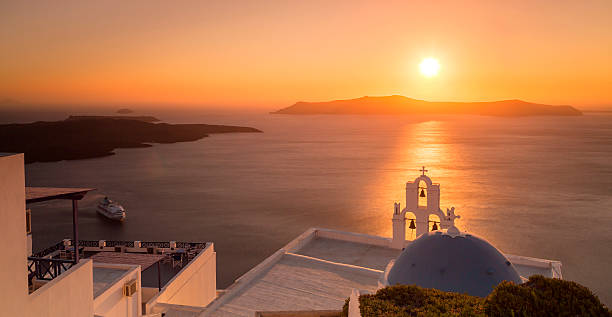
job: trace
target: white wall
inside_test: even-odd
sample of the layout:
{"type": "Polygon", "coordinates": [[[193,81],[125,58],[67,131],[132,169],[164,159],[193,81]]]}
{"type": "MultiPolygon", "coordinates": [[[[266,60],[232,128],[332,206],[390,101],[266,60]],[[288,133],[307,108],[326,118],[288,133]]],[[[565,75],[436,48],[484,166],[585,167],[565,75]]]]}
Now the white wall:
{"type": "Polygon", "coordinates": [[[24,167],[23,154],[9,155],[0,156],[0,220],[0,249],[2,253],[0,261],[0,313],[7,316],[22,316],[28,295],[26,240],[24,167]]]}
{"type": "Polygon", "coordinates": [[[351,242],[367,244],[379,246],[384,247],[390,247],[392,240],[388,238],[358,233],[350,232],[345,232],[331,229],[317,228],[316,231],[316,235],[319,237],[351,242]]]}
{"type": "Polygon", "coordinates": [[[216,253],[212,244],[210,244],[202,251],[186,266],[163,287],[161,291],[146,304],[146,312],[149,312],[156,303],[161,303],[192,306],[207,306],[216,296],[216,253]]]}
{"type": "Polygon", "coordinates": [[[93,290],[92,261],[87,259],[81,261],[75,266],[63,273],[28,296],[27,307],[27,314],[18,314],[13,316],[50,317],[91,317],[93,314],[93,290]]]}
{"type": "Polygon", "coordinates": [[[59,317],[79,317],[84,316],[91,317],[93,313],[93,298],[92,261],[84,260],[31,294],[28,293],[27,266],[27,241],[25,224],[25,191],[23,154],[7,155],[0,155],[0,220],[0,249],[2,253],[0,260],[0,315],[5,316],[59,317]]]}
{"type": "Polygon", "coordinates": [[[106,264],[100,264],[96,263],[93,267],[122,269],[126,272],[116,282],[101,294],[94,299],[94,313],[96,316],[111,317],[136,317],[141,315],[142,306],[141,273],[140,266],[134,265],[106,264]],[[135,279],[137,283],[137,292],[130,297],[123,295],[123,285],[135,279]]]}

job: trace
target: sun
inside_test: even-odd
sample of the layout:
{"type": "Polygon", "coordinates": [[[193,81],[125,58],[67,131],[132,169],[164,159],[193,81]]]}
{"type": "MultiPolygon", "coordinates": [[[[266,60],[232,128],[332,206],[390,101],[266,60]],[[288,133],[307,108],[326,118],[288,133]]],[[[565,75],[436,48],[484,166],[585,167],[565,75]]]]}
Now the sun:
{"type": "Polygon", "coordinates": [[[428,77],[433,77],[437,75],[439,71],[440,67],[438,60],[432,57],[428,57],[424,59],[423,59],[419,65],[420,72],[425,76],[428,77]]]}

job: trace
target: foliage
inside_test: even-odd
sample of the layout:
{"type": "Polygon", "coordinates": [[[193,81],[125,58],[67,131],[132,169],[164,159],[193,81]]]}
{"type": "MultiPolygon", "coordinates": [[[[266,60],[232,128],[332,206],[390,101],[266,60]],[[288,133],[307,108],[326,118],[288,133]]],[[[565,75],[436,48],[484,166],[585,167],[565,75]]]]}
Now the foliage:
{"type": "MultiPolygon", "coordinates": [[[[398,285],[381,289],[375,295],[362,295],[359,299],[361,312],[362,316],[390,316],[394,317],[413,316],[480,316],[484,316],[483,299],[478,297],[462,294],[450,292],[445,292],[434,289],[427,289],[412,285],[398,285]]],[[[348,313],[348,300],[345,304],[344,311],[348,313]]]]}
{"type": "MultiPolygon", "coordinates": [[[[398,285],[384,288],[379,290],[374,295],[363,295],[359,297],[361,315],[365,317],[382,316],[394,317],[417,316],[421,317],[436,316],[452,317],[485,316],[510,316],[515,317],[538,316],[603,316],[612,317],[612,312],[607,309],[589,289],[574,282],[548,278],[540,276],[532,276],[526,283],[519,285],[509,282],[501,282],[487,298],[482,298],[469,295],[423,288],[413,285],[398,285]]],[[[347,299],[343,308],[342,316],[348,316],[349,299],[347,299]]]]}
{"type": "Polygon", "coordinates": [[[532,276],[526,283],[519,285],[507,282],[501,282],[485,300],[485,310],[488,316],[612,316],[612,314],[589,289],[575,282],[546,278],[542,276],[532,276]]]}

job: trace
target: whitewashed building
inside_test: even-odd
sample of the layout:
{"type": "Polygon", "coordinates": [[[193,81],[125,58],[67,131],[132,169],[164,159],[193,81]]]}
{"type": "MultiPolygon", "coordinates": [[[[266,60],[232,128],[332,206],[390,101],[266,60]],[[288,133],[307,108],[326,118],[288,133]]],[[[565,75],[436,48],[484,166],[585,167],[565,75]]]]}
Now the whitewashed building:
{"type": "MultiPolygon", "coordinates": [[[[403,209],[396,202],[391,219],[393,238],[318,228],[309,229],[242,276],[226,289],[216,290],[216,256],[213,243],[121,241],[84,241],[78,239],[77,200],[90,189],[33,189],[25,190],[22,154],[0,155],[0,249],[5,252],[1,260],[0,316],[163,316],[167,317],[210,316],[335,316],[350,296],[355,297],[364,292],[375,292],[378,288],[395,283],[434,283],[422,286],[451,290],[464,287],[466,283],[457,280],[458,272],[468,271],[485,276],[474,289],[480,291],[496,278],[522,279],[535,274],[561,278],[561,262],[503,254],[482,239],[459,231],[453,224],[457,216],[452,208],[443,212],[440,206],[440,185],[432,183],[424,168],[421,175],[406,185],[406,203],[403,209]],[[67,239],[45,250],[32,254],[28,220],[32,213],[26,212],[26,201],[32,201],[60,197],[73,200],[74,231],[72,239],[67,239]],[[460,245],[484,265],[476,266],[460,253],[450,253],[437,263],[431,254],[420,254],[434,243],[443,251],[460,245]],[[163,281],[159,274],[161,265],[170,266],[169,273],[163,281]],[[157,285],[151,283],[150,269],[158,271],[157,285]],[[419,239],[412,241],[406,239],[406,232],[415,232],[419,239]]],[[[358,308],[352,306],[352,314],[358,314],[358,308]]]]}
{"type": "Polygon", "coordinates": [[[77,217],[77,203],[90,189],[46,188],[25,188],[23,154],[0,154],[0,248],[3,252],[0,262],[0,316],[57,317],[97,316],[101,317],[162,316],[162,312],[168,312],[167,316],[193,315],[204,311],[204,307],[216,297],[216,255],[213,243],[122,241],[86,241],[78,239],[78,224],[76,220],[73,239],[66,239],[44,250],[32,254],[32,237],[30,231],[30,217],[36,217],[26,207],[26,202],[37,202],[52,199],[72,199],[74,221],[77,217]],[[143,275],[152,275],[147,286],[143,275]]]}
{"type": "MultiPolygon", "coordinates": [[[[535,274],[562,279],[560,262],[501,253],[482,239],[459,231],[453,224],[457,217],[453,207],[444,212],[440,209],[440,185],[432,182],[423,167],[421,176],[406,184],[406,207],[402,210],[397,202],[394,206],[392,220],[393,234],[391,238],[319,228],[311,228],[276,252],[237,280],[214,300],[200,316],[228,317],[233,316],[299,316],[332,316],[340,310],[349,296],[355,298],[361,293],[371,293],[384,286],[406,281],[418,285],[421,281],[414,276],[433,283],[421,286],[452,290],[457,283],[463,287],[460,291],[477,292],[490,285],[492,280],[509,276],[525,278],[535,274]],[[410,253],[413,242],[418,248],[416,241],[425,241],[425,250],[433,242],[444,248],[425,254],[410,253]],[[482,282],[470,286],[454,279],[466,272],[466,278],[473,274],[483,274],[482,282]],[[465,245],[466,255],[445,256],[444,251],[453,248],[457,242],[465,245]],[[417,231],[418,240],[405,240],[406,232],[417,231]],[[466,261],[466,256],[482,262],[481,266],[474,267],[472,261],[466,261]],[[456,243],[447,244],[442,240],[442,235],[456,243]],[[503,258],[490,258],[497,253],[503,258]],[[482,254],[483,250],[492,254],[482,254]],[[419,264],[412,259],[420,259],[419,264]]],[[[352,307],[352,316],[358,315],[358,308],[352,307]]]]}

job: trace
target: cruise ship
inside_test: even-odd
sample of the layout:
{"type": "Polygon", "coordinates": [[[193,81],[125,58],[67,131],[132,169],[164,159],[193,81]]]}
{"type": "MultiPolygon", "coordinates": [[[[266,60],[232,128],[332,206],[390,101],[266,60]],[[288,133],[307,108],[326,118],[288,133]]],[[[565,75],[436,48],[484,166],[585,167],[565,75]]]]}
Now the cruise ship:
{"type": "Polygon", "coordinates": [[[124,207],[117,203],[111,200],[107,197],[104,197],[99,203],[96,210],[101,215],[109,219],[117,221],[124,221],[126,217],[126,212],[124,207]]]}

